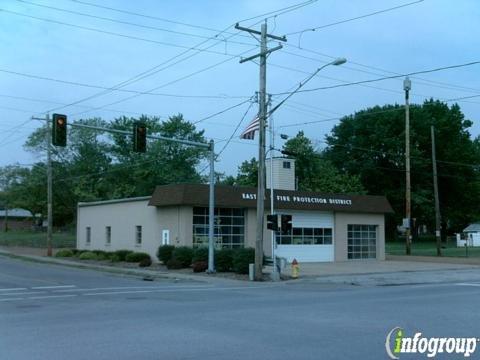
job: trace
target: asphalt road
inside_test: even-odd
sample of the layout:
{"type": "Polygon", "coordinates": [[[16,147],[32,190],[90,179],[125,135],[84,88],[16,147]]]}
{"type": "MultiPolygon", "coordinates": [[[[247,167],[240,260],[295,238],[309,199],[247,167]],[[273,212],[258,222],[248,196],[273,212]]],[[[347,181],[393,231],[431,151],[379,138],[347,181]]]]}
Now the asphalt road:
{"type": "MultiPolygon", "coordinates": [[[[247,283],[218,284],[167,280],[150,282],[98,272],[52,265],[32,263],[0,256],[0,359],[62,359],[276,359],[386,359],[385,342],[386,335],[393,327],[400,326],[410,335],[419,330],[426,336],[480,337],[480,283],[378,287],[323,285],[311,281],[276,284],[268,283],[257,284],[247,283]]],[[[471,358],[480,358],[480,347],[471,358]]],[[[426,357],[409,357],[402,355],[401,359],[426,357]]]]}

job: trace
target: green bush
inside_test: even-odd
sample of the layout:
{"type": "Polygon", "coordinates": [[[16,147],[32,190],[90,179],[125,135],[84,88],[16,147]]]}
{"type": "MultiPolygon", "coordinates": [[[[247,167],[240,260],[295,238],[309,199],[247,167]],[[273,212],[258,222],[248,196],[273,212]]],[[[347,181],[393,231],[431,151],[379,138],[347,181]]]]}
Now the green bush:
{"type": "Polygon", "coordinates": [[[112,254],[106,251],[100,250],[93,250],[92,252],[96,254],[97,256],[97,260],[106,260],[110,258],[112,254]]]}
{"type": "Polygon", "coordinates": [[[184,268],[188,267],[191,265],[193,256],[193,249],[188,247],[182,246],[184,247],[176,247],[173,252],[172,255],[172,259],[174,259],[181,263],[184,268]]]}
{"type": "Polygon", "coordinates": [[[201,272],[205,272],[208,268],[208,262],[206,261],[197,261],[192,264],[193,272],[197,273],[201,272]]]}
{"type": "Polygon", "coordinates": [[[236,250],[230,249],[222,249],[215,252],[215,267],[216,271],[221,272],[227,272],[232,271],[233,265],[233,258],[235,251],[236,250]]]}
{"type": "Polygon", "coordinates": [[[139,267],[148,267],[152,265],[152,261],[150,257],[146,258],[143,258],[139,263],[139,267]]]}
{"type": "Polygon", "coordinates": [[[76,257],[80,257],[80,255],[86,252],[91,252],[88,250],[75,250],[74,252],[74,256],[76,257]]]}
{"type": "Polygon", "coordinates": [[[179,269],[184,268],[183,264],[177,259],[175,258],[171,258],[171,259],[167,261],[166,265],[168,269],[179,269]]]}
{"type": "Polygon", "coordinates": [[[71,250],[67,249],[62,249],[64,250],[59,250],[55,255],[55,257],[72,257],[74,254],[71,250]]]}
{"type": "Polygon", "coordinates": [[[201,262],[207,262],[208,260],[208,248],[206,247],[200,247],[193,250],[192,263],[201,262]]]}
{"type": "Polygon", "coordinates": [[[110,257],[110,261],[113,262],[119,262],[121,261],[119,256],[117,254],[113,253],[110,257]]]}
{"type": "Polygon", "coordinates": [[[80,260],[97,260],[98,258],[96,254],[92,252],[88,251],[84,251],[86,252],[82,252],[79,257],[80,260]]]}
{"type": "Polygon", "coordinates": [[[133,253],[133,251],[129,250],[121,249],[123,250],[118,250],[113,253],[118,256],[120,262],[121,261],[125,261],[126,256],[129,254],[133,253]]]}
{"type": "Polygon", "coordinates": [[[125,260],[127,262],[132,262],[130,263],[136,262],[140,262],[145,259],[147,259],[151,260],[150,255],[146,253],[140,252],[133,252],[126,255],[125,260]]]}
{"type": "Polygon", "coordinates": [[[157,253],[157,258],[164,264],[166,264],[172,257],[172,253],[175,248],[173,245],[163,245],[159,247],[157,253]]]}
{"type": "Polygon", "coordinates": [[[233,256],[233,271],[239,274],[248,274],[249,270],[249,264],[254,263],[255,257],[255,250],[252,248],[243,248],[239,249],[236,249],[233,256]]]}

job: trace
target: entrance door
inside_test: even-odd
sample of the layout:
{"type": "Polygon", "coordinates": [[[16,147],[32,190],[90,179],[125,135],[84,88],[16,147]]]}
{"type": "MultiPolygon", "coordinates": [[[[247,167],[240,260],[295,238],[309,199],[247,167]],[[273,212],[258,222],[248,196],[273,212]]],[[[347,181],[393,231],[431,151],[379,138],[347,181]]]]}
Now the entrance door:
{"type": "Polygon", "coordinates": [[[162,233],[162,245],[169,245],[170,243],[169,230],[163,230],[162,233]]]}

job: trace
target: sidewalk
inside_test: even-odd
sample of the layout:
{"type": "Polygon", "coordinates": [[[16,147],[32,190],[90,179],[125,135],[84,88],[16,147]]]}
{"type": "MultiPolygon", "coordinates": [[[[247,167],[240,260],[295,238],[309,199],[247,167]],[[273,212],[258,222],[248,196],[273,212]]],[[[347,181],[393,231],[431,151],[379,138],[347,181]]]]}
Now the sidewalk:
{"type": "MultiPolygon", "coordinates": [[[[416,257],[397,257],[400,259],[382,261],[372,260],[338,262],[334,263],[306,263],[300,264],[300,280],[331,284],[344,284],[368,286],[383,286],[438,283],[473,282],[480,282],[480,263],[466,263],[457,259],[439,258],[441,259],[427,257],[412,259],[416,257]],[[440,261],[446,259],[445,263],[440,261]]],[[[287,266],[284,273],[291,276],[291,268],[287,266]]]]}
{"type": "MultiPolygon", "coordinates": [[[[282,283],[299,282],[313,282],[327,284],[370,286],[385,286],[423,284],[480,282],[480,259],[458,258],[451,258],[391,256],[385,261],[370,260],[321,263],[300,263],[300,278],[296,280],[289,280],[282,283]]],[[[33,252],[29,249],[0,247],[0,255],[20,258],[26,260],[79,268],[103,271],[121,275],[133,276],[151,279],[167,279],[179,281],[190,281],[217,284],[230,284],[251,286],[253,284],[248,281],[222,277],[221,275],[210,275],[203,273],[191,273],[172,271],[153,270],[142,268],[125,268],[95,263],[71,260],[64,258],[46,257],[43,249],[37,249],[33,252]]],[[[291,277],[291,267],[287,265],[281,274],[291,277]]],[[[267,266],[263,271],[268,274],[273,269],[267,266]]]]}

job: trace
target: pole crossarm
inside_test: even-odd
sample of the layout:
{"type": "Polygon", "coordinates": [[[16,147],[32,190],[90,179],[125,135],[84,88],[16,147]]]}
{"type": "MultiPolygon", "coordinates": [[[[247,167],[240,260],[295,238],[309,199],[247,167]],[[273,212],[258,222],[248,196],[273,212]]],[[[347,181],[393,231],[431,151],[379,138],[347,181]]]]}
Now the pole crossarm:
{"type": "Polygon", "coordinates": [[[264,52],[259,53],[246,58],[242,58],[239,62],[239,63],[243,63],[254,59],[263,56],[265,56],[273,52],[283,48],[283,47],[280,43],[279,45],[264,52]]]}
{"type": "MultiPolygon", "coordinates": [[[[239,30],[244,31],[258,35],[262,35],[261,31],[256,30],[240,26],[238,22],[237,24],[236,22],[235,29],[239,30]]],[[[286,42],[287,42],[287,39],[285,35],[281,36],[278,36],[270,34],[266,34],[266,37],[281,41],[286,42]]]]}

